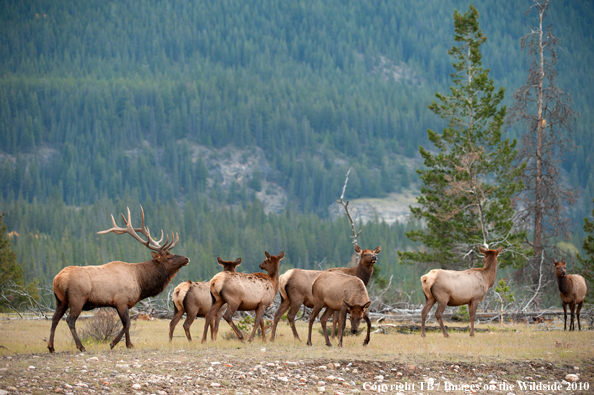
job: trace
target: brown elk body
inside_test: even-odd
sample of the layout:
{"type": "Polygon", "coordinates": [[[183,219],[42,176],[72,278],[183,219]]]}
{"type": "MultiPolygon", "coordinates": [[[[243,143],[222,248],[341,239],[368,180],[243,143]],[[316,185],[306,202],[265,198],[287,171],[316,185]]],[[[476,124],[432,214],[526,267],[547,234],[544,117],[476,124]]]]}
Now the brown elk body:
{"type": "MultiPolygon", "coordinates": [[[[186,319],[183,326],[187,339],[191,342],[190,328],[196,317],[205,317],[212,306],[212,298],[210,292],[210,281],[200,282],[187,281],[178,285],[175,289],[172,295],[174,306],[174,315],[170,323],[169,341],[172,341],[173,333],[177,324],[182,317],[186,312],[186,319]]],[[[241,257],[234,261],[224,261],[219,257],[217,257],[218,264],[222,266],[224,271],[235,272],[237,266],[241,265],[241,257]]],[[[214,334],[218,331],[218,327],[223,311],[226,306],[224,304],[215,318],[214,316],[211,325],[211,339],[215,341],[214,334]]]]}
{"type": "Polygon", "coordinates": [[[367,313],[370,303],[366,287],[362,280],[356,277],[337,271],[323,271],[316,279],[312,285],[313,305],[313,310],[310,316],[307,345],[311,346],[312,327],[314,322],[322,308],[327,308],[320,320],[327,347],[331,345],[326,328],[326,321],[334,311],[339,311],[338,332],[339,341],[338,346],[342,347],[343,334],[346,321],[346,314],[349,313],[351,317],[351,333],[356,333],[361,319],[365,319],[367,323],[367,335],[363,344],[364,346],[368,344],[370,339],[371,323],[367,313]]]}
{"type": "MultiPolygon", "coordinates": [[[[287,317],[293,333],[294,338],[300,340],[295,325],[295,317],[302,305],[311,308],[313,305],[312,284],[323,271],[312,270],[292,269],[282,275],[279,279],[279,289],[281,296],[281,303],[275,315],[271,333],[271,341],[274,341],[277,326],[279,321],[283,314],[289,310],[287,317]]],[[[360,256],[359,262],[356,267],[348,268],[333,268],[327,270],[345,273],[360,278],[366,286],[372,277],[374,265],[377,261],[377,256],[381,251],[381,245],[373,250],[366,249],[362,250],[357,244],[354,247],[356,253],[360,256]]],[[[338,310],[333,315],[333,324],[332,337],[333,339],[338,319],[338,310]]]]}
{"type": "Polygon", "coordinates": [[[152,260],[140,263],[129,263],[117,261],[98,266],[70,266],[65,268],[56,275],[53,281],[53,288],[57,305],[52,320],[52,324],[48,348],[50,352],[54,352],[54,337],[56,326],[69,307],[70,311],[67,322],[77,347],[81,351],[86,351],[76,332],[75,325],[77,319],[83,310],[89,310],[101,307],[114,307],[118,313],[123,325],[122,329],[110,344],[112,349],[126,334],[126,347],[133,347],[129,335],[130,321],[128,310],[141,300],[145,298],[155,296],[161,293],[181,268],[189,263],[189,259],[183,256],[170,254],[169,250],[177,244],[179,237],[172,237],[171,242],[168,237],[163,247],[159,243],[163,240],[156,241],[151,238],[148,229],[144,227],[144,213],[141,206],[142,216],[142,229],[132,228],[129,208],[127,221],[123,216],[127,228],[118,228],[113,218],[114,228],[106,231],[98,232],[101,234],[111,232],[118,234],[128,233],[152,250],[152,260]],[[148,237],[146,241],[135,233],[139,231],[148,237]]]}
{"type": "MultiPolygon", "coordinates": [[[[226,302],[227,309],[223,317],[234,331],[239,339],[243,341],[243,335],[233,322],[232,318],[235,311],[255,311],[256,315],[253,330],[249,338],[250,343],[255,335],[258,325],[261,327],[263,341],[266,341],[264,323],[262,318],[266,308],[271,305],[278,290],[279,278],[278,270],[280,262],[285,256],[283,250],[276,256],[272,256],[265,251],[266,259],[259,266],[261,270],[266,270],[268,274],[262,273],[254,273],[220,272],[210,280],[210,292],[214,301],[210,310],[206,316],[202,342],[206,342],[208,328],[212,320],[226,302]]],[[[214,336],[216,340],[216,327],[214,336]]]]}
{"type": "Polygon", "coordinates": [[[462,271],[435,269],[421,277],[422,287],[426,299],[426,303],[421,314],[421,336],[425,338],[425,320],[434,303],[438,303],[435,314],[443,333],[444,337],[449,337],[442,320],[443,312],[447,306],[453,306],[468,305],[470,316],[470,336],[474,336],[474,324],[478,303],[483,300],[488,290],[495,283],[497,268],[497,257],[502,251],[501,247],[495,250],[488,250],[479,246],[479,250],[484,256],[484,268],[474,268],[462,271]]]}
{"type": "Polygon", "coordinates": [[[571,318],[569,329],[571,331],[575,330],[574,313],[577,317],[578,329],[581,330],[580,317],[581,310],[587,290],[585,279],[581,275],[575,274],[567,274],[564,258],[560,263],[554,260],[555,270],[563,308],[564,312],[564,330],[567,330],[567,305],[569,305],[571,318]]]}

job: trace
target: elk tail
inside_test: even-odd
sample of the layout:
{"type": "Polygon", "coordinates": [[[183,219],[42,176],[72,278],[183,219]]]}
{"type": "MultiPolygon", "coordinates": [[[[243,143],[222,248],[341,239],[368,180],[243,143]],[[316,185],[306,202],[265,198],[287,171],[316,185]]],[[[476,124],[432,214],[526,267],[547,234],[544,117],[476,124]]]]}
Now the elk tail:
{"type": "Polygon", "coordinates": [[[439,270],[434,269],[429,272],[421,277],[421,280],[423,292],[426,300],[430,298],[432,298],[432,294],[431,289],[437,277],[438,271],[439,270]]]}

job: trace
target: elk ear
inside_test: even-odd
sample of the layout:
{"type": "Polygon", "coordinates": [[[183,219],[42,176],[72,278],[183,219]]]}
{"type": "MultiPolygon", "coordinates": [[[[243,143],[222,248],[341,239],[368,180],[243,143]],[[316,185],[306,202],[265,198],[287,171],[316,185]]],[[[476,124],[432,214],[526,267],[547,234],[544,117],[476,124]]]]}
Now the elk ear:
{"type": "Polygon", "coordinates": [[[381,251],[381,246],[379,246],[373,251],[375,254],[379,254],[381,251]]]}
{"type": "Polygon", "coordinates": [[[280,260],[282,260],[284,257],[284,251],[282,251],[278,254],[277,258],[280,260]]]}
{"type": "Polygon", "coordinates": [[[242,259],[243,258],[239,258],[234,261],[235,266],[237,266],[241,265],[242,259]]]}
{"type": "Polygon", "coordinates": [[[266,251],[265,250],[265,255],[267,258],[268,260],[270,258],[270,254],[266,251]]]}
{"type": "Polygon", "coordinates": [[[216,258],[218,264],[224,266],[224,261],[219,257],[216,258]]]}
{"type": "Polygon", "coordinates": [[[156,259],[158,256],[159,255],[158,252],[154,251],[151,251],[151,255],[153,259],[156,259]]]}
{"type": "Polygon", "coordinates": [[[565,264],[565,259],[563,258],[560,263],[563,264],[565,264]]]}
{"type": "Polygon", "coordinates": [[[363,305],[362,309],[363,311],[367,310],[370,306],[371,302],[369,301],[364,305],[363,305]]]}
{"type": "Polygon", "coordinates": [[[362,253],[362,249],[357,245],[355,243],[354,248],[355,252],[359,255],[362,253]]]}
{"type": "Polygon", "coordinates": [[[502,250],[503,250],[503,246],[500,246],[500,247],[496,249],[498,255],[501,254],[502,250]]]}
{"type": "Polygon", "coordinates": [[[343,301],[343,304],[347,307],[347,311],[351,312],[349,311],[351,310],[353,306],[348,303],[349,302],[343,301]]]}
{"type": "Polygon", "coordinates": [[[484,255],[485,255],[488,250],[485,249],[481,246],[478,247],[480,253],[484,255]]]}

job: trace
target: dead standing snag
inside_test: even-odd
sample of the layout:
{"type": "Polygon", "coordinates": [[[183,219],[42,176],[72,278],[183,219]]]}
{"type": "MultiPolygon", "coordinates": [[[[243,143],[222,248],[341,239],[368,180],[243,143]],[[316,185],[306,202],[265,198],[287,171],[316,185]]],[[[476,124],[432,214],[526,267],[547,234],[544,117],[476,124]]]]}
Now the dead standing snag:
{"type": "Polygon", "coordinates": [[[142,221],[142,228],[133,228],[129,208],[127,221],[122,214],[126,228],[121,228],[117,226],[112,215],[113,228],[97,233],[102,234],[112,232],[118,234],[128,233],[152,251],[152,260],[140,263],[130,263],[115,261],[99,266],[70,266],[65,268],[54,277],[53,286],[57,307],[52,319],[52,324],[48,348],[50,352],[54,352],[54,337],[56,326],[69,307],[70,313],[67,322],[77,347],[81,351],[86,351],[75,330],[75,323],[82,310],[89,310],[100,307],[115,307],[124,326],[110,345],[112,349],[126,334],[126,347],[133,347],[129,335],[130,321],[128,310],[141,300],[161,293],[181,268],[189,263],[189,258],[178,255],[174,255],[169,252],[180,240],[177,234],[169,240],[169,235],[162,246],[163,232],[160,240],[156,241],[151,237],[149,229],[144,226],[144,212],[141,205],[142,221]],[[136,232],[142,233],[148,240],[142,239],[136,232]]]}

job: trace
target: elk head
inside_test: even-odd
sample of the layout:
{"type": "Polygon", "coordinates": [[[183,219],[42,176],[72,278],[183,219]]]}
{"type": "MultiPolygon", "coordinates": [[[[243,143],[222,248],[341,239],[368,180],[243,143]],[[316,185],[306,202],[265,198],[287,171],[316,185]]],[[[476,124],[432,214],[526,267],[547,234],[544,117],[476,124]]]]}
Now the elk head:
{"type": "Polygon", "coordinates": [[[360,261],[364,266],[369,267],[373,267],[377,260],[377,256],[381,251],[381,246],[379,246],[373,250],[368,249],[362,250],[358,245],[354,245],[354,249],[356,253],[360,257],[360,261]]]}
{"type": "Polygon", "coordinates": [[[369,301],[363,305],[356,305],[358,304],[350,305],[347,301],[343,301],[344,305],[345,305],[350,316],[351,326],[351,333],[356,335],[361,320],[366,314],[371,302],[369,301]]]}
{"type": "Polygon", "coordinates": [[[265,250],[266,259],[259,265],[259,269],[267,271],[270,276],[279,271],[278,270],[280,262],[284,257],[284,251],[282,251],[276,256],[272,256],[267,252],[265,250]]]}
{"type": "Polygon", "coordinates": [[[555,267],[555,273],[557,278],[563,277],[567,275],[566,266],[564,259],[563,259],[559,262],[554,259],[553,259],[555,267]]]}
{"type": "Polygon", "coordinates": [[[240,265],[242,261],[242,258],[239,258],[234,261],[225,261],[223,260],[219,257],[217,257],[217,263],[222,266],[224,271],[234,272],[236,271],[236,267],[240,265]]]}

